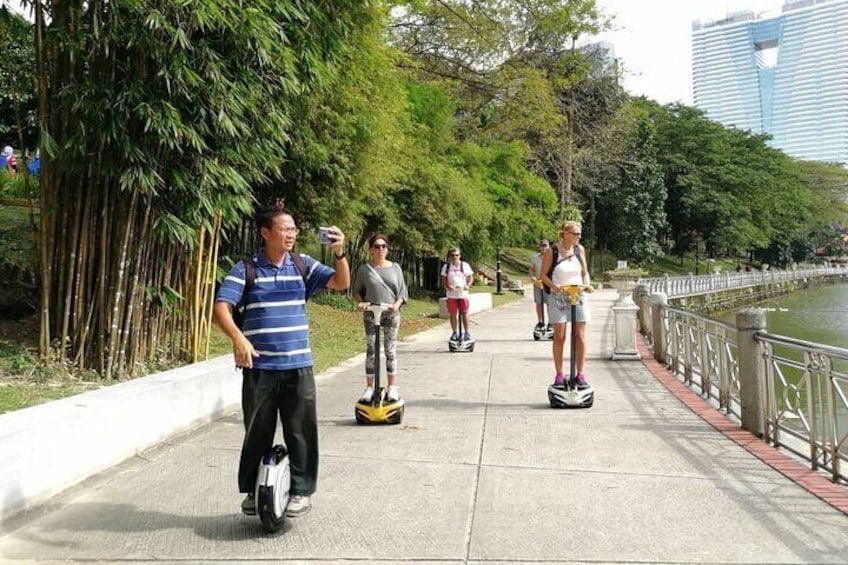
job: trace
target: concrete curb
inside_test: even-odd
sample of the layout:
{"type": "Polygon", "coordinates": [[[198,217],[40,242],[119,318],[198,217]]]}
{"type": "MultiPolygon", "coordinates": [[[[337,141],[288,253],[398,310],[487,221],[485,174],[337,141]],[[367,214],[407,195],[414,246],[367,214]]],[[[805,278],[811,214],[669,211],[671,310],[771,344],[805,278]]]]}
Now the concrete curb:
{"type": "Polygon", "coordinates": [[[231,356],[228,355],[1,415],[0,424],[0,519],[43,501],[71,486],[175,435],[212,421],[240,404],[241,374],[235,370],[231,356]]]}

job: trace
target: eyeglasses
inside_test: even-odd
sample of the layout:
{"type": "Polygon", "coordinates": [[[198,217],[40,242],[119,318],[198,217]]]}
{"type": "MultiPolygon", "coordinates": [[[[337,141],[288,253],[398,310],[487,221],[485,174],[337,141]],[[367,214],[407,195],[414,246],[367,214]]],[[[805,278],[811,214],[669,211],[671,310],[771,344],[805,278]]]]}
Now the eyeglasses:
{"type": "Polygon", "coordinates": [[[457,253],[451,253],[450,256],[453,257],[458,257],[461,255],[457,253]]]}
{"type": "Polygon", "coordinates": [[[388,244],[374,244],[373,246],[372,244],[372,249],[388,249],[388,244]]]}
{"type": "Polygon", "coordinates": [[[280,230],[286,235],[298,235],[299,231],[299,229],[294,227],[285,227],[280,230]]]}

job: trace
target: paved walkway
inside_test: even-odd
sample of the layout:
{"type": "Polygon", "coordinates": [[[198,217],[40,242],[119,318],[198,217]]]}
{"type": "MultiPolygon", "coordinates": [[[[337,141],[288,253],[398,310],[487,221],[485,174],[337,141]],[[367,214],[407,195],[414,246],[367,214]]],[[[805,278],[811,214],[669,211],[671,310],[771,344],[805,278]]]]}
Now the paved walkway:
{"type": "Polygon", "coordinates": [[[530,332],[535,321],[529,299],[474,316],[477,347],[472,354],[448,354],[445,327],[420,334],[400,346],[401,388],[408,402],[405,422],[395,427],[362,427],[354,424],[353,403],[362,388],[362,360],[349,364],[319,377],[319,411],[322,455],[319,488],[311,514],[290,523],[280,535],[264,536],[256,519],[240,515],[234,477],[242,431],[238,413],[166,443],[52,499],[48,505],[7,520],[0,532],[0,562],[5,563],[180,563],[335,562],[390,563],[848,563],[848,517],[773,470],[701,419],[660,384],[642,363],[609,361],[612,318],[608,314],[615,292],[601,291],[593,297],[588,374],[597,391],[595,406],[587,410],[552,410],[547,405],[546,388],[552,377],[549,342],[533,342],[530,332]]]}

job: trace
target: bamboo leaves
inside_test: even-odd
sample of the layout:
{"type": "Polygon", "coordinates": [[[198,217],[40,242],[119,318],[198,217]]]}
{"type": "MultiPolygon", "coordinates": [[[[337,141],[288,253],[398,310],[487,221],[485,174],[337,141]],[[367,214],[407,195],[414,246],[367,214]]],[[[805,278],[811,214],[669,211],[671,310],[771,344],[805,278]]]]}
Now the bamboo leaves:
{"type": "Polygon", "coordinates": [[[251,207],[254,185],[277,178],[288,153],[295,101],[332,73],[333,52],[344,46],[350,19],[362,18],[361,9],[342,2],[296,3],[257,0],[248,6],[236,0],[174,1],[121,0],[107,3],[42,3],[51,16],[50,24],[41,22],[46,104],[41,113],[44,152],[52,157],[42,184],[43,310],[43,354],[52,350],[111,379],[134,374],[150,363],[197,359],[203,355],[208,337],[216,261],[222,229],[239,221],[251,207]],[[170,307],[178,297],[187,317],[170,307]]]}

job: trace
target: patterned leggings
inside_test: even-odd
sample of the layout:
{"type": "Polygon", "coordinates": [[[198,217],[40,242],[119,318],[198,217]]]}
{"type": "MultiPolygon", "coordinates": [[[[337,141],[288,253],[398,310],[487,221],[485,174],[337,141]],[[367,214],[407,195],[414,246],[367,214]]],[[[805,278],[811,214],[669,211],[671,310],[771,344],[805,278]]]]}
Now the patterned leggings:
{"type": "MultiPolygon", "coordinates": [[[[386,359],[385,372],[388,374],[396,374],[396,346],[400,317],[399,313],[382,312],[380,325],[383,338],[383,351],[386,359]]],[[[371,311],[366,311],[363,316],[366,338],[367,347],[366,356],[366,375],[372,377],[375,373],[375,346],[376,340],[374,315],[371,311]]]]}

